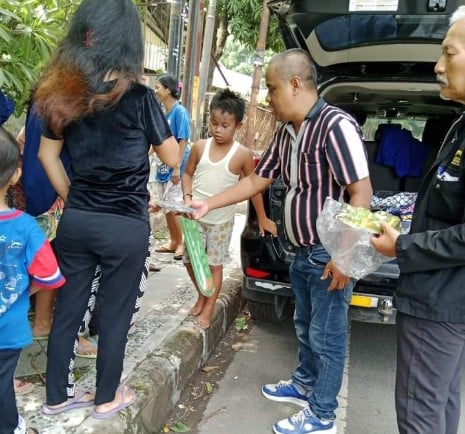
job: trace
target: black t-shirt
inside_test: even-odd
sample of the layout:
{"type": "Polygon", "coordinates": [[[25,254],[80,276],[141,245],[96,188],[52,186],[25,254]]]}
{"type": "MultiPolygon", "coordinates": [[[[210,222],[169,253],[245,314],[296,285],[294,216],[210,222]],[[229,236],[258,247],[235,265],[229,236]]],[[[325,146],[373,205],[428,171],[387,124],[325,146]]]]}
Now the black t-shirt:
{"type": "MultiPolygon", "coordinates": [[[[148,218],[148,196],[147,186],[149,174],[149,165],[148,152],[150,145],[158,146],[172,134],[171,130],[152,90],[143,85],[135,84],[125,94],[114,108],[81,119],[68,125],[63,133],[64,145],[69,151],[71,162],[70,180],[71,184],[66,207],[98,212],[104,212],[148,218]]],[[[43,133],[48,138],[57,139],[46,126],[43,133]]]]}

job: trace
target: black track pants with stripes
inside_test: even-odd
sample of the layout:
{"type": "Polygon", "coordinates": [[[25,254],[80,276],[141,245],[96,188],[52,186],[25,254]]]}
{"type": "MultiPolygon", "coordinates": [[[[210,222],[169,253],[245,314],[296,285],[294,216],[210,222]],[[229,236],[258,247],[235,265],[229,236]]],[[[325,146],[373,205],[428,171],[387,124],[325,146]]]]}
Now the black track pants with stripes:
{"type": "Polygon", "coordinates": [[[106,213],[98,213],[66,208],[59,224],[55,243],[60,268],[67,281],[58,291],[52,328],[49,339],[47,367],[46,400],[48,405],[56,405],[75,395],[73,373],[77,336],[91,296],[96,270],[100,264],[101,272],[98,293],[100,308],[98,315],[98,328],[99,336],[95,404],[99,405],[113,400],[121,377],[128,330],[138,308],[146,283],[148,260],[147,256],[150,231],[149,222],[139,218],[106,213]]]}

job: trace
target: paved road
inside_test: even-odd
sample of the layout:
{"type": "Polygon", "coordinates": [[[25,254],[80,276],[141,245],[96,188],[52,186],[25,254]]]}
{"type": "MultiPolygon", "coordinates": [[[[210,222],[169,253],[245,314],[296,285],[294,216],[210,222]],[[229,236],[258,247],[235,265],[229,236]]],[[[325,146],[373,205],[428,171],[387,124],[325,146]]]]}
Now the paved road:
{"type": "MultiPolygon", "coordinates": [[[[217,391],[210,400],[199,425],[193,432],[198,434],[237,433],[271,434],[272,423],[297,411],[298,407],[268,401],[260,395],[260,384],[288,378],[296,360],[296,344],[293,331],[292,321],[281,324],[275,324],[252,322],[249,336],[240,346],[226,372],[224,377],[217,385],[217,391]]],[[[394,326],[352,322],[344,382],[339,398],[340,407],[337,413],[338,434],[393,434],[397,432],[395,422],[394,401],[395,343],[394,326]]],[[[465,404],[462,404],[462,419],[458,433],[465,433],[465,404]]],[[[462,391],[465,397],[465,386],[462,391]]]]}

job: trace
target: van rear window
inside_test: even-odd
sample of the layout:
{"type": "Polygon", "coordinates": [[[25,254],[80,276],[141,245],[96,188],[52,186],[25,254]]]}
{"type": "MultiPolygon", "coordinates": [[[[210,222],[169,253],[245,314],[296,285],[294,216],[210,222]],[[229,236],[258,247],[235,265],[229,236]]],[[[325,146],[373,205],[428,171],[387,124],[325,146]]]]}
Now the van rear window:
{"type": "Polygon", "coordinates": [[[383,43],[390,43],[425,42],[434,43],[435,39],[439,44],[447,32],[450,16],[446,15],[392,15],[380,14],[376,15],[366,14],[348,15],[331,18],[317,25],[315,31],[322,48],[329,52],[359,46],[383,43]]]}

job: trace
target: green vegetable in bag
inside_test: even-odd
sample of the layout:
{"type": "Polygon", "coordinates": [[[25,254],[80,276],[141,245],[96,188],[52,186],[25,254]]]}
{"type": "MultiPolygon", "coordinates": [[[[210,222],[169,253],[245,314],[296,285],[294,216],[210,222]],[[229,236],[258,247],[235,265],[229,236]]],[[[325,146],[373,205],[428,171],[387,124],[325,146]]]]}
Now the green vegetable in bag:
{"type": "Polygon", "coordinates": [[[204,246],[201,239],[197,222],[193,220],[182,217],[180,219],[186,247],[188,252],[199,291],[207,297],[211,297],[214,294],[215,290],[213,279],[204,246]]]}
{"type": "Polygon", "coordinates": [[[381,233],[381,227],[380,223],[384,222],[399,231],[401,230],[401,222],[399,218],[384,211],[380,211],[372,212],[368,209],[359,207],[353,207],[346,203],[342,205],[340,212],[335,215],[335,218],[352,227],[363,229],[365,229],[372,233],[381,233]]]}

